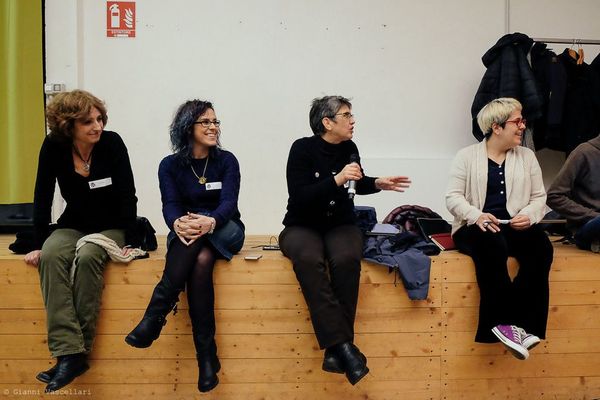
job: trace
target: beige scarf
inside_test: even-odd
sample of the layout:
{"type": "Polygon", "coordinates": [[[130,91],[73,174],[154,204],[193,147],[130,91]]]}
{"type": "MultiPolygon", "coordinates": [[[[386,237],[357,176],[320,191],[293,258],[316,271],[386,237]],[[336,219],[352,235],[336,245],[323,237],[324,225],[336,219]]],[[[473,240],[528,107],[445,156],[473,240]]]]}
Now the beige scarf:
{"type": "Polygon", "coordinates": [[[79,239],[76,244],[75,257],[71,270],[70,278],[73,284],[77,266],[75,263],[79,250],[87,243],[93,243],[103,248],[107,253],[112,261],[120,263],[128,263],[138,257],[146,255],[147,252],[139,248],[132,248],[128,255],[124,255],[122,250],[115,241],[101,234],[96,233],[87,235],[79,239]]]}

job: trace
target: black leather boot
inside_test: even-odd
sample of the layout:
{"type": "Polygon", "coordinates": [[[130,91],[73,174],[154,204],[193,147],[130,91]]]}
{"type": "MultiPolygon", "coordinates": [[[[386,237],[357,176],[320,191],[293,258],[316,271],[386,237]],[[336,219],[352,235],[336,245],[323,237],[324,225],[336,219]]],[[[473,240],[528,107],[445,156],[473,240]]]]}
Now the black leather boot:
{"type": "Polygon", "coordinates": [[[86,357],[84,353],[80,353],[76,354],[68,355],[58,357],[55,373],[51,380],[49,382],[44,391],[48,393],[58,390],[72,382],[77,377],[86,372],[89,368],[86,357]]]}
{"type": "Polygon", "coordinates": [[[322,365],[322,369],[327,372],[334,373],[345,373],[341,362],[331,347],[325,349],[323,362],[322,365]]]}
{"type": "Polygon", "coordinates": [[[220,362],[217,355],[217,348],[214,339],[214,335],[194,335],[194,343],[196,347],[198,366],[199,370],[198,385],[198,390],[201,392],[208,392],[217,386],[219,382],[217,374],[221,368],[220,362]]]}
{"type": "Polygon", "coordinates": [[[369,370],[366,364],[366,358],[352,342],[345,342],[334,346],[331,348],[341,362],[344,371],[349,382],[354,385],[364,377],[369,371],[369,370]]]}
{"type": "Polygon", "coordinates": [[[47,370],[40,372],[35,378],[44,383],[48,383],[51,381],[55,374],[58,367],[58,360],[57,362],[54,366],[47,370]]]}
{"type": "MultiPolygon", "coordinates": [[[[338,373],[342,374],[345,373],[342,363],[335,352],[334,352],[332,347],[325,349],[323,362],[322,369],[327,372],[334,373],[338,373]]],[[[367,360],[363,353],[360,353],[360,357],[366,365],[367,360]]]]}
{"type": "Polygon", "coordinates": [[[183,289],[174,288],[166,276],[163,275],[160,282],[156,286],[142,320],[125,338],[126,343],[134,347],[141,348],[149,347],[159,336],[163,326],[166,324],[166,316],[174,309],[176,314],[176,305],[179,299],[179,294],[183,289]]]}

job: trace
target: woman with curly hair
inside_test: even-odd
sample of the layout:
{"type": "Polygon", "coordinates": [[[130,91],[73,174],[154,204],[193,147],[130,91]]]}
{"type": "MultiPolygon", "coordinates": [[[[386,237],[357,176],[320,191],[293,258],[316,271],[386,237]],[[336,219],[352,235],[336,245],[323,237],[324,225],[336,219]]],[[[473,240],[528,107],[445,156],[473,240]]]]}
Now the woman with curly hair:
{"type": "Polygon", "coordinates": [[[164,158],[158,168],[164,220],[171,230],[167,239],[166,263],[162,278],[155,288],[142,320],[125,339],[129,345],[140,348],[149,347],[159,336],[167,314],[176,307],[179,293],[186,289],[199,370],[198,389],[202,392],[211,391],[218,383],[218,373],[220,367],[215,340],[214,292],[212,277],[216,258],[229,259],[242,248],[244,237],[244,228],[238,208],[238,197],[240,185],[240,173],[238,161],[232,153],[220,148],[220,122],[217,118],[212,104],[208,101],[190,100],[180,106],[170,127],[170,136],[172,147],[175,153],[164,158]]]}
{"type": "MultiPolygon", "coordinates": [[[[136,202],[134,181],[127,149],[118,133],[103,130],[107,120],[107,111],[102,101],[86,91],[76,90],[59,94],[47,105],[47,120],[50,133],[45,139],[40,150],[34,198],[34,229],[36,249],[24,256],[27,263],[39,266],[41,288],[47,314],[48,347],[53,357],[57,358],[56,366],[38,374],[37,379],[47,384],[46,392],[58,390],[89,369],[87,358],[93,343],[103,284],[103,270],[109,258],[105,249],[91,243],[77,245],[80,238],[92,233],[99,233],[113,240],[120,246],[139,244],[135,234],[136,202]],[[57,222],[58,228],[50,234],[51,209],[56,181],[67,206],[57,222]]],[[[130,251],[124,248],[124,256],[130,251]]]]}

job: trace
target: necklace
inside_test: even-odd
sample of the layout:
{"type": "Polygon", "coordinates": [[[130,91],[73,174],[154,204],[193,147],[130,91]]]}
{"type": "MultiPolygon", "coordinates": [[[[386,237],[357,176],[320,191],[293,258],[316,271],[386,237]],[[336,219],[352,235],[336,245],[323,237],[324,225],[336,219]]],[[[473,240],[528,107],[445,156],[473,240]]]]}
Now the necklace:
{"type": "Polygon", "coordinates": [[[206,160],[204,168],[202,174],[203,175],[199,177],[190,163],[190,167],[191,167],[193,173],[198,180],[199,184],[204,184],[208,181],[207,180],[205,176],[206,171],[209,160],[209,155],[208,155],[206,160]]]}
{"type": "Polygon", "coordinates": [[[73,145],[73,149],[75,153],[81,160],[84,163],[83,168],[85,172],[89,172],[90,170],[90,165],[91,155],[91,151],[87,160],[83,158],[81,154],[75,145],[73,145]]]}

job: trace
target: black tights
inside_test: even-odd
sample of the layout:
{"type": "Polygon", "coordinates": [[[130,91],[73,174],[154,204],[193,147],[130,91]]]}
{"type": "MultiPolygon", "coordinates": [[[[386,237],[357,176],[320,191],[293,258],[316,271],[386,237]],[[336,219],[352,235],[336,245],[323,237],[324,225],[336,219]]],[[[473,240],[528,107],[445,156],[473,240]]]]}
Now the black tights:
{"type": "Polygon", "coordinates": [[[189,307],[189,313],[192,323],[193,336],[213,336],[215,332],[214,301],[213,272],[217,254],[207,240],[200,238],[189,246],[184,245],[178,238],[174,238],[171,242],[166,257],[166,263],[164,273],[174,287],[187,289],[187,296],[189,307]]]}

